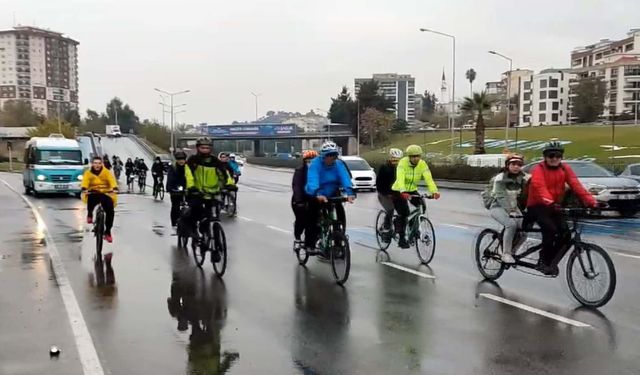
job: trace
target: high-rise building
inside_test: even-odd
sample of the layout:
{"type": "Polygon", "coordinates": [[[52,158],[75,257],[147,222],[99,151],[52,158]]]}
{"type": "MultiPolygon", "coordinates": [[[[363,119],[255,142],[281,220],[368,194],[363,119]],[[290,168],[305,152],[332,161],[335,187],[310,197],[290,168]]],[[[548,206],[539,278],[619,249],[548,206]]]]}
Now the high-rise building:
{"type": "Polygon", "coordinates": [[[374,74],[372,78],[359,78],[355,79],[355,91],[356,95],[359,93],[361,85],[366,82],[373,80],[378,82],[380,93],[387,98],[395,101],[395,114],[397,118],[410,122],[415,121],[415,78],[407,74],[401,74],[390,73],[386,74],[374,74]]]}
{"type": "Polygon", "coordinates": [[[36,112],[42,115],[52,117],[57,115],[58,111],[64,113],[70,110],[78,109],[78,59],[77,50],[78,42],[65,36],[61,33],[35,27],[17,26],[10,30],[0,31],[0,107],[9,101],[28,101],[36,112]]]}
{"type": "MultiPolygon", "coordinates": [[[[602,114],[603,118],[611,118],[625,114],[634,116],[640,109],[640,29],[631,29],[624,39],[613,41],[606,39],[585,47],[578,47],[571,52],[571,67],[577,78],[570,83],[573,88],[577,85],[579,78],[594,77],[600,78],[606,83],[607,93],[605,97],[605,108],[602,114]]],[[[572,93],[571,98],[576,96],[572,93]]]]}
{"type": "Polygon", "coordinates": [[[571,116],[569,98],[569,85],[574,76],[569,69],[546,69],[537,74],[526,77],[522,77],[519,81],[519,107],[518,111],[519,117],[517,122],[521,125],[529,125],[533,126],[546,125],[559,125],[571,123],[571,116]]]}

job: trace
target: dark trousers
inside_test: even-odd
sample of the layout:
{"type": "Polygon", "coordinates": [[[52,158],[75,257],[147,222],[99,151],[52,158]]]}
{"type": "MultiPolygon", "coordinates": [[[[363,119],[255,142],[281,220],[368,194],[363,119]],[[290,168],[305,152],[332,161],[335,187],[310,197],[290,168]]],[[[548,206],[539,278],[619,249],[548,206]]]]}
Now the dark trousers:
{"type": "Polygon", "coordinates": [[[180,216],[180,205],[183,200],[183,195],[179,194],[173,194],[170,196],[171,204],[171,209],[170,214],[171,222],[172,226],[176,226],[179,218],[180,216]]]}
{"type": "Polygon", "coordinates": [[[308,212],[307,203],[305,202],[300,203],[296,203],[292,201],[291,206],[292,204],[292,209],[295,217],[294,226],[294,236],[296,240],[300,240],[307,227],[308,216],[308,212]]]}
{"type": "Polygon", "coordinates": [[[205,217],[212,216],[212,213],[218,203],[212,199],[204,199],[199,197],[197,198],[189,198],[189,204],[190,210],[187,222],[193,231],[192,233],[195,234],[196,222],[205,218],[205,217]]]}
{"type": "Polygon", "coordinates": [[[384,222],[383,224],[385,229],[390,229],[394,213],[394,207],[395,209],[393,195],[391,194],[384,194],[378,193],[378,199],[386,213],[384,222]]]}
{"type": "MultiPolygon", "coordinates": [[[[425,206],[424,199],[417,197],[413,197],[408,201],[401,198],[400,194],[396,194],[394,197],[394,205],[395,209],[398,214],[398,219],[397,223],[396,231],[401,237],[404,236],[405,230],[407,223],[407,219],[411,212],[409,205],[409,202],[414,206],[425,206]]],[[[415,194],[418,192],[407,192],[410,194],[415,194]]]]}
{"type": "Polygon", "coordinates": [[[155,190],[158,185],[162,185],[163,181],[163,176],[161,175],[155,175],[153,176],[154,182],[153,188],[155,192],[155,190]]]}
{"type": "MultiPolygon", "coordinates": [[[[310,199],[308,206],[308,210],[305,234],[305,247],[314,249],[320,233],[319,220],[323,207],[329,204],[323,204],[314,199],[310,199]]],[[[335,204],[337,220],[342,223],[342,227],[346,229],[346,215],[344,207],[342,204],[335,204]]]]}
{"type": "Polygon", "coordinates": [[[109,196],[105,194],[92,193],[88,195],[87,200],[88,216],[93,218],[93,212],[97,205],[100,203],[106,215],[105,228],[105,234],[110,236],[114,220],[114,209],[113,200],[109,196]]]}
{"type": "Polygon", "coordinates": [[[553,209],[553,207],[541,205],[528,207],[527,212],[528,221],[536,222],[540,227],[542,235],[542,249],[540,253],[540,261],[547,265],[551,265],[559,250],[568,244],[570,240],[570,232],[564,216],[553,209]]]}

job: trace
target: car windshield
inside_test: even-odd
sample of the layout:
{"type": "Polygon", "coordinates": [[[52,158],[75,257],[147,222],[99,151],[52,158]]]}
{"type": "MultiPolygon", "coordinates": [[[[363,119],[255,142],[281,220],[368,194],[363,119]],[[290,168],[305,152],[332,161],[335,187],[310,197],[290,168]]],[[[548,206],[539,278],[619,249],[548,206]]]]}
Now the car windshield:
{"type": "Polygon", "coordinates": [[[350,170],[355,171],[362,171],[371,170],[370,166],[365,160],[361,159],[356,159],[354,160],[344,160],[350,170]]]}
{"type": "Polygon", "coordinates": [[[65,165],[82,165],[82,152],[79,150],[37,150],[36,164],[65,165]]]}
{"type": "Polygon", "coordinates": [[[611,172],[600,166],[596,164],[590,163],[568,163],[574,171],[577,177],[587,178],[592,177],[610,177],[615,176],[611,172]]]}

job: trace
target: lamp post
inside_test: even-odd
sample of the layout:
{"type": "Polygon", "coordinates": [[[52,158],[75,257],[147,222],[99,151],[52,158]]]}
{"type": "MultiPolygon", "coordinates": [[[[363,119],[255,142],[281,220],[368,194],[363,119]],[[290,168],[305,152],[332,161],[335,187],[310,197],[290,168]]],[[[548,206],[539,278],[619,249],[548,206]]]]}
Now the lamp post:
{"type": "Polygon", "coordinates": [[[166,95],[170,97],[170,106],[171,110],[170,125],[171,126],[170,133],[170,151],[172,154],[175,148],[174,141],[174,96],[175,96],[191,92],[190,90],[186,90],[175,92],[169,92],[156,88],[153,89],[158,92],[166,95]]]}
{"type": "Polygon", "coordinates": [[[447,37],[452,39],[452,91],[451,108],[451,112],[449,117],[449,121],[451,130],[451,154],[453,154],[455,137],[454,128],[455,102],[455,79],[456,73],[455,69],[456,65],[456,40],[455,36],[442,32],[424,28],[420,28],[420,32],[427,32],[436,34],[447,37]]]}
{"type": "MultiPolygon", "coordinates": [[[[509,70],[507,74],[507,116],[505,128],[505,145],[504,150],[509,151],[508,142],[510,119],[510,115],[511,83],[512,59],[504,55],[495,51],[488,51],[488,53],[501,57],[509,61],[509,70]]],[[[516,149],[517,147],[517,139],[516,141],[516,149]]],[[[517,132],[517,127],[516,130],[517,132]]]]}
{"type": "Polygon", "coordinates": [[[258,97],[262,96],[262,94],[258,93],[251,92],[255,99],[255,113],[256,123],[258,120],[258,97]]]}

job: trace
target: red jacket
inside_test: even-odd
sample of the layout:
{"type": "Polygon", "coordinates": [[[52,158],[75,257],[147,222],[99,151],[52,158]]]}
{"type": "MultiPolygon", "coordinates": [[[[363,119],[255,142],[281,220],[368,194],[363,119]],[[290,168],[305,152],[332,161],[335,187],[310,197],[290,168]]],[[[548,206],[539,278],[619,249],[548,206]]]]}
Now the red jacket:
{"type": "Polygon", "coordinates": [[[542,162],[533,168],[528,192],[527,207],[539,205],[544,205],[561,204],[565,193],[565,184],[569,185],[570,188],[587,207],[594,207],[597,203],[595,199],[582,185],[569,165],[563,164],[558,168],[554,169],[548,168],[544,162],[542,162]]]}

